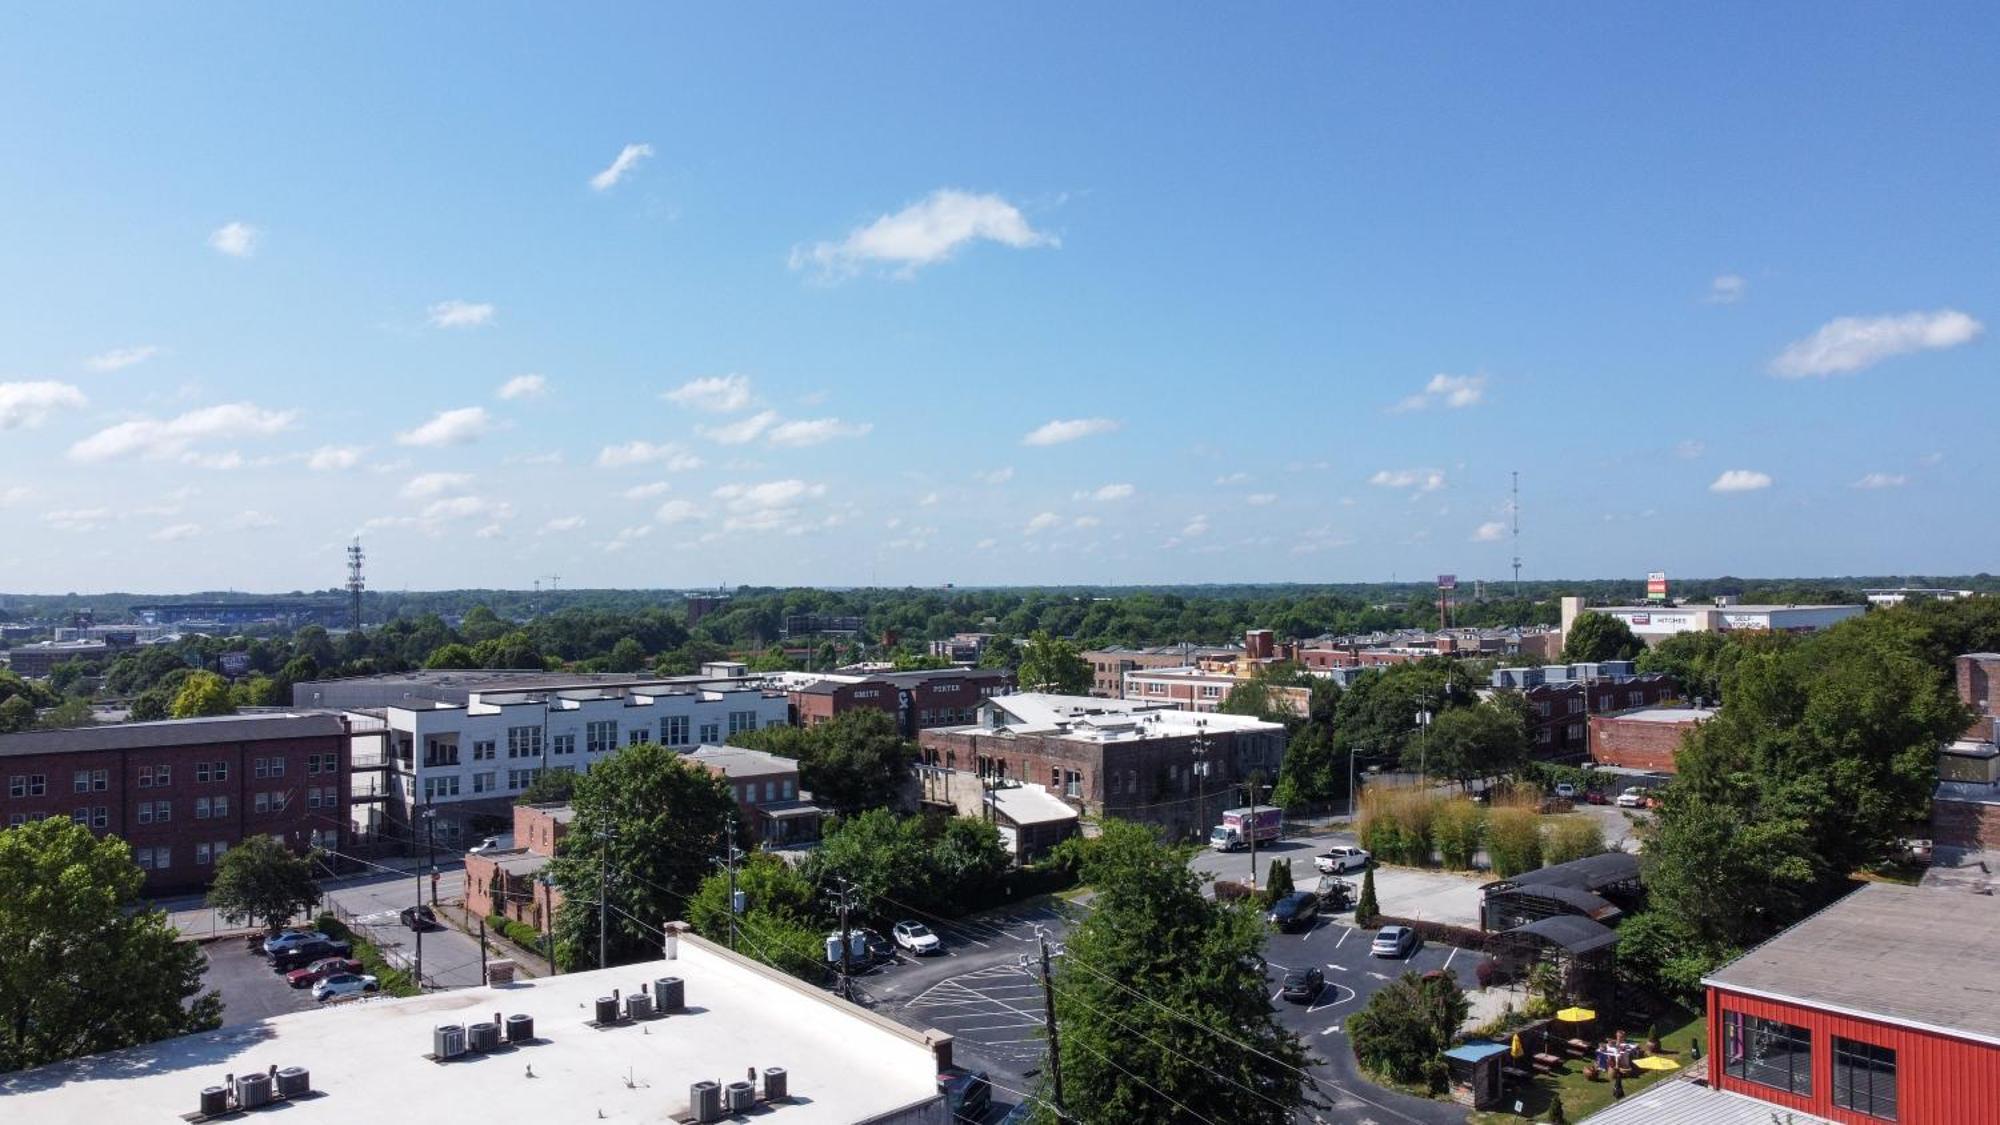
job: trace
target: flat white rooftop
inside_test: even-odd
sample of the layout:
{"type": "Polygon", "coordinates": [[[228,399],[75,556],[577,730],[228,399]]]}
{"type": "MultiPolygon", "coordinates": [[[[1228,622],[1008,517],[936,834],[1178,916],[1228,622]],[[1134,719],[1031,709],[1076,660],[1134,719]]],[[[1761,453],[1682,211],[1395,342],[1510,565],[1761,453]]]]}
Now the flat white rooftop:
{"type": "Polygon", "coordinates": [[[752,1068],[784,1067],[791,1099],[756,1115],[772,1125],[830,1125],[869,1121],[946,1125],[934,1053],[917,1034],[691,937],[682,937],[677,959],[405,999],[370,999],[0,1076],[0,1120],[15,1122],[170,1122],[197,1109],[203,1087],[222,1085],[224,1076],[303,1066],[317,1095],[229,1118],[250,1125],[266,1116],[289,1125],[398,1121],[559,1122],[672,1122],[688,1111],[690,1083],[706,1079],[737,1082],[752,1068]],[[430,1061],[434,1026],[491,1020],[495,1013],[532,1015],[538,1042],[447,1063],[430,1061]],[[666,975],[684,979],[686,1012],[599,1030],[591,1026],[595,1000],[617,988],[623,995],[666,975]]]}
{"type": "Polygon", "coordinates": [[[1615,715],[1616,720],[1622,721],[1664,723],[1674,724],[1706,721],[1716,714],[1715,709],[1684,707],[1661,707],[1634,711],[1615,715]]]}

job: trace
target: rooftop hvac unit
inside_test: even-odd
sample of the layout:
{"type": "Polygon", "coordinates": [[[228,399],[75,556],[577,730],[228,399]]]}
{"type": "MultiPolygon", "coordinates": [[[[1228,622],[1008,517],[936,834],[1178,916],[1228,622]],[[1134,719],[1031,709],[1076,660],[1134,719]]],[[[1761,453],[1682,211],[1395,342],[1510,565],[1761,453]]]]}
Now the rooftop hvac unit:
{"type": "Polygon", "coordinates": [[[654,982],[653,991],[657,1011],[662,1014],[681,1011],[685,1008],[683,979],[676,976],[660,977],[654,982]]]}
{"type": "Polygon", "coordinates": [[[461,1057],[467,1052],[467,1037],[463,1025],[439,1025],[434,1028],[434,1057],[441,1060],[461,1057]]]}
{"type": "Polygon", "coordinates": [[[763,1075],[765,1100],[770,1101],[782,1100],[788,1098],[788,1076],[785,1068],[771,1067],[764,1070],[763,1075]]]}
{"type": "Polygon", "coordinates": [[[272,1082],[269,1074],[260,1072],[239,1076],[235,1079],[235,1093],[238,1106],[244,1109],[257,1109],[272,1102],[272,1082]]]}
{"type": "Polygon", "coordinates": [[[743,1113],[755,1108],[755,1086],[753,1082],[740,1080],[729,1083],[726,1089],[729,1110],[733,1113],[743,1113]]]}
{"type": "Polygon", "coordinates": [[[515,1014],[507,1017],[505,1021],[506,1039],[511,1044],[518,1044],[533,1040],[535,1036],[534,1021],[532,1016],[525,1014],[515,1014]]]}
{"type": "Polygon", "coordinates": [[[228,1110],[228,1092],[223,1086],[212,1086],[203,1088],[200,1094],[200,1114],[205,1117],[221,1115],[228,1110]]]}
{"type": "Polygon", "coordinates": [[[280,1097],[289,1098],[301,1096],[310,1092],[310,1080],[309,1071],[305,1068],[295,1066],[278,1069],[276,1076],[277,1087],[276,1092],[280,1097]]]}
{"type": "Polygon", "coordinates": [[[714,1081],[705,1080],[692,1083],[690,1090],[690,1107],[696,1122],[706,1124],[720,1119],[723,1115],[722,1092],[718,1083],[714,1081]]]}
{"type": "Polygon", "coordinates": [[[616,1023],[618,1019],[618,1001],[613,995],[596,998],[595,1005],[595,1022],[600,1025],[606,1025],[616,1023]]]}
{"type": "Polygon", "coordinates": [[[625,1010],[626,1018],[633,1020],[642,1020],[651,1018],[653,1014],[653,1002],[652,997],[643,993],[628,994],[625,999],[625,1010]]]}
{"type": "Polygon", "coordinates": [[[496,1050],[500,1045],[500,1025],[490,1021],[480,1021],[467,1026],[467,1045],[472,1052],[485,1053],[496,1050]]]}

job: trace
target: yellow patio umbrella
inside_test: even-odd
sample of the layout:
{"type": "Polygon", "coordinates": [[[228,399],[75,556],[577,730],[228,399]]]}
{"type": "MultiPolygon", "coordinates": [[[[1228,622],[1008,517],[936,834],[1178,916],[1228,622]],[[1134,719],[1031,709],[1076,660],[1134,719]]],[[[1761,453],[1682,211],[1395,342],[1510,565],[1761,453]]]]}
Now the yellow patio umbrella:
{"type": "Polygon", "coordinates": [[[1510,1050],[1511,1057],[1518,1060],[1524,1056],[1524,1049],[1520,1034],[1517,1032],[1512,1035],[1510,1050]]]}
{"type": "Polygon", "coordinates": [[[1568,1023],[1584,1023],[1589,1022],[1597,1018],[1597,1014],[1594,1010],[1578,1007],[1569,1007],[1556,1012],[1556,1019],[1568,1023]]]}
{"type": "Polygon", "coordinates": [[[1672,1059],[1657,1055],[1650,1055],[1635,1060],[1632,1065],[1640,1069],[1658,1071],[1666,1071],[1680,1069],[1681,1064],[1672,1059]]]}

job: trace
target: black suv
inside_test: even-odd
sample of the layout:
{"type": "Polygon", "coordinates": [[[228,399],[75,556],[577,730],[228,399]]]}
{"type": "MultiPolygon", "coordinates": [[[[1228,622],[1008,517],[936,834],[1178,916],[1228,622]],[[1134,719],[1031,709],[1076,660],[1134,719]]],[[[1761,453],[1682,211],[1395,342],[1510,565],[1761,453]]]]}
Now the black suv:
{"type": "Polygon", "coordinates": [[[938,1089],[945,1097],[953,1121],[981,1121],[991,1107],[992,1091],[990,1080],[985,1072],[975,1072],[959,1067],[948,1067],[938,1071],[938,1089]]]}
{"type": "Polygon", "coordinates": [[[433,909],[426,904],[412,907],[404,907],[399,916],[402,925],[413,930],[421,929],[426,930],[441,928],[433,909]]]}
{"type": "Polygon", "coordinates": [[[1309,1003],[1317,999],[1324,986],[1324,971],[1316,967],[1292,968],[1286,972],[1282,982],[1281,995],[1285,1000],[1309,1003]]]}
{"type": "Polygon", "coordinates": [[[1309,892],[1293,892],[1279,899],[1273,906],[1268,915],[1269,922],[1282,931],[1288,932],[1299,929],[1310,929],[1316,921],[1319,913],[1319,900],[1316,894],[1309,892]]]}
{"type": "Polygon", "coordinates": [[[351,956],[352,948],[350,942],[326,938],[316,938],[286,946],[272,955],[272,963],[277,970],[287,972],[293,969],[304,967],[324,958],[351,956]]]}

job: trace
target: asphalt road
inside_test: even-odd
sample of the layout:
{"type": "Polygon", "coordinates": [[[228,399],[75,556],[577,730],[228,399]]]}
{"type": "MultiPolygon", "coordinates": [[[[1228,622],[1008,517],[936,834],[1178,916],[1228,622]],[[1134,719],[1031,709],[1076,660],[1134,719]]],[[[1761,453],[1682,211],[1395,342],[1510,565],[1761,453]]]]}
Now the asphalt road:
{"type": "MultiPolygon", "coordinates": [[[[325,881],[321,885],[327,899],[349,914],[352,926],[378,947],[392,965],[412,969],[417,959],[417,935],[400,923],[399,912],[417,902],[420,879],[414,874],[379,872],[325,881]]],[[[481,953],[477,939],[447,926],[426,931],[422,936],[422,974],[428,988],[475,987],[483,983],[481,953]]],[[[437,900],[462,900],[464,885],[463,862],[440,860],[437,900]]],[[[423,902],[431,903],[431,885],[427,879],[422,880],[423,902]]]]}

